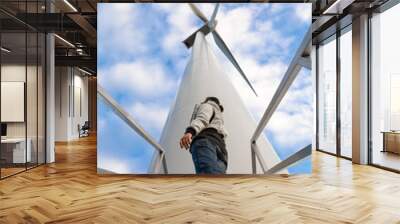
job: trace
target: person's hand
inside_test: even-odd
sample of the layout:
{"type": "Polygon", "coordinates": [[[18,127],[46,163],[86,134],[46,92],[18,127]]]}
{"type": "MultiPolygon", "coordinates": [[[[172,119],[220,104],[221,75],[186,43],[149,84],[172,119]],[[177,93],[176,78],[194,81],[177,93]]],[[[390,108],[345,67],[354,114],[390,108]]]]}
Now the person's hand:
{"type": "Polygon", "coordinates": [[[180,147],[183,148],[188,149],[190,146],[190,144],[192,140],[192,135],[191,133],[187,133],[181,138],[180,143],[180,147]]]}

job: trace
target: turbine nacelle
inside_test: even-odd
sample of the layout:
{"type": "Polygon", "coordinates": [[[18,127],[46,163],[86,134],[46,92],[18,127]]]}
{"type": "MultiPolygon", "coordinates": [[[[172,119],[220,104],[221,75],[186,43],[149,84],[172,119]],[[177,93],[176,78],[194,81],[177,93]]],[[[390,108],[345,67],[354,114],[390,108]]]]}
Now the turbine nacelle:
{"type": "Polygon", "coordinates": [[[194,13],[196,15],[205,23],[202,27],[197,30],[186,39],[183,42],[186,46],[188,48],[192,47],[194,43],[196,36],[196,32],[201,32],[205,35],[212,33],[214,41],[218,47],[230,61],[238,71],[252,90],[257,97],[257,94],[253,87],[241,68],[229,49],[221,37],[216,30],[217,20],[215,19],[219,8],[219,3],[217,3],[211,16],[209,21],[204,14],[192,3],[188,3],[191,9],[194,13]]]}
{"type": "Polygon", "coordinates": [[[197,32],[201,32],[205,35],[207,35],[211,32],[214,31],[217,24],[217,20],[215,20],[216,15],[218,11],[219,6],[218,2],[209,21],[206,17],[193,3],[188,3],[193,12],[204,22],[203,26],[197,30],[186,39],[183,42],[187,48],[191,48],[193,46],[195,38],[197,32]]]}
{"type": "Polygon", "coordinates": [[[207,24],[209,27],[211,31],[215,30],[215,28],[217,24],[218,21],[216,20],[212,20],[214,21],[209,21],[207,24]]]}

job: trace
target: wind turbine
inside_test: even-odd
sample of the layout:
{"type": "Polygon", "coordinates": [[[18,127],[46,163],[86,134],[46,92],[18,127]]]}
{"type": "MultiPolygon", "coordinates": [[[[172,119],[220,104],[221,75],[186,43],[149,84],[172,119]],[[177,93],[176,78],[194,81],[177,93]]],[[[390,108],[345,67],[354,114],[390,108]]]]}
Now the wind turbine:
{"type": "MultiPolygon", "coordinates": [[[[189,4],[190,8],[205,24],[184,41],[185,45],[193,51],[186,67],[174,102],[169,112],[167,120],[163,129],[159,143],[161,147],[165,150],[165,157],[161,158],[162,154],[155,152],[153,158],[152,165],[148,168],[150,173],[163,172],[164,163],[159,171],[155,168],[160,165],[161,159],[165,159],[168,167],[168,173],[173,174],[189,174],[194,173],[194,168],[190,153],[179,148],[179,140],[188,124],[195,104],[197,104],[202,101],[208,96],[215,96],[219,98],[224,107],[224,115],[225,127],[228,133],[226,143],[229,156],[227,173],[236,174],[249,174],[253,173],[253,165],[250,144],[250,140],[257,126],[256,122],[245,106],[239,94],[226,74],[220,63],[205,38],[205,35],[212,33],[215,43],[236,68],[256,95],[256,93],[254,89],[247,78],[225,43],[215,29],[217,23],[216,18],[219,6],[219,4],[217,4],[209,20],[204,15],[194,4],[189,4]]],[[[257,145],[262,156],[266,160],[262,167],[270,168],[277,164],[281,161],[270,142],[263,135],[257,140],[257,145]]],[[[257,163],[256,166],[260,167],[261,164],[257,163]]],[[[286,173],[286,169],[281,172],[286,173]]]]}
{"type": "Polygon", "coordinates": [[[190,7],[194,13],[199,18],[205,23],[201,28],[196,31],[185,40],[183,41],[187,48],[192,47],[196,36],[197,32],[201,32],[205,35],[211,33],[215,42],[218,47],[234,66],[238,71],[257,97],[257,94],[250,82],[238,63],[226,44],[222,38],[216,30],[217,20],[215,19],[218,12],[219,6],[220,3],[217,3],[211,16],[209,21],[206,17],[193,3],[188,3],[190,7]]]}

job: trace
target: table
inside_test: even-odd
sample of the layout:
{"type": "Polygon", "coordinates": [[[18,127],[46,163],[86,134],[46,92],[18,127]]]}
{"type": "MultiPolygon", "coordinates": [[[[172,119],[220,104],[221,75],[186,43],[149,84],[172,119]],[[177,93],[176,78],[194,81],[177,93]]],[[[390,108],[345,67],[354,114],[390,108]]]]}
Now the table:
{"type": "Polygon", "coordinates": [[[390,152],[398,154],[400,154],[400,131],[384,131],[380,133],[383,133],[383,151],[381,152],[390,152]]]}

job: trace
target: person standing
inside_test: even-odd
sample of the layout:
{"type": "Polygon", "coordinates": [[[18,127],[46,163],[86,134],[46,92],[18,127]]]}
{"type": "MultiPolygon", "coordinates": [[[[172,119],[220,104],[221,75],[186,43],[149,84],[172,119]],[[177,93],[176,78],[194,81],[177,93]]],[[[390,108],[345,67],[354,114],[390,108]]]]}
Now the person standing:
{"type": "Polygon", "coordinates": [[[225,140],[227,136],[224,125],[223,113],[224,109],[217,97],[210,96],[206,98],[200,105],[196,105],[191,118],[189,127],[188,125],[183,136],[180,140],[180,147],[187,150],[188,148],[191,153],[196,172],[196,174],[225,174],[227,169],[228,161],[228,154],[226,148],[225,140]]]}

